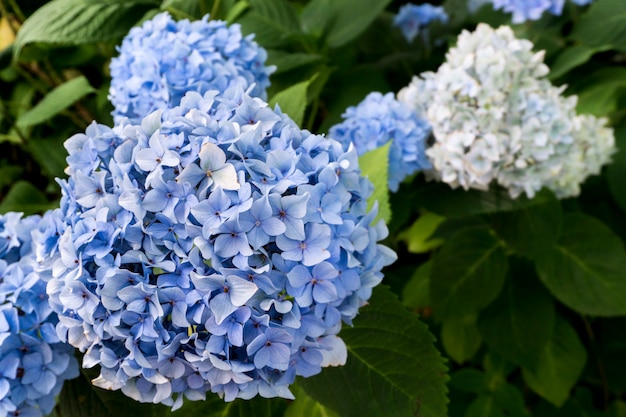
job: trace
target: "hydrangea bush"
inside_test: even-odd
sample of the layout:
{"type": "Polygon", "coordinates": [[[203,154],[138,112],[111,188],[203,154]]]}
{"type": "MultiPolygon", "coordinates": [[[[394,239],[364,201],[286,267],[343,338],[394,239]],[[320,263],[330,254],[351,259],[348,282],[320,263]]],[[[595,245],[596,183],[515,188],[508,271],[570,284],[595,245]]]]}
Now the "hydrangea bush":
{"type": "Polygon", "coordinates": [[[22,217],[21,213],[10,212],[0,216],[0,416],[41,416],[51,413],[64,381],[78,376],[78,363],[74,357],[72,347],[62,342],[55,331],[58,319],[47,300],[45,278],[37,272],[38,266],[33,245],[33,236],[38,234],[38,224],[43,221],[40,216],[22,217]]]}
{"type": "Polygon", "coordinates": [[[626,302],[626,188],[622,185],[626,163],[626,72],[624,61],[626,3],[622,0],[523,1],[479,0],[404,1],[378,0],[137,0],[117,1],[51,0],[20,2],[0,2],[0,417],[326,416],[330,417],[623,416],[626,408],[624,361],[626,302]]]}

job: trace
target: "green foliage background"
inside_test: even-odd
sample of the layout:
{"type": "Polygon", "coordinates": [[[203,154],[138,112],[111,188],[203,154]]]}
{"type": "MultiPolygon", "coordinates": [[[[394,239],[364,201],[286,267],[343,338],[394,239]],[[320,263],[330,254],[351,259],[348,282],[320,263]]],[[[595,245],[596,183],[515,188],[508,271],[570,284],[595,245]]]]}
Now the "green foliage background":
{"type": "MultiPolygon", "coordinates": [[[[375,199],[391,231],[386,243],[399,253],[399,261],[386,270],[385,286],[379,287],[352,326],[341,331],[350,355],[345,367],[327,369],[317,376],[296,381],[296,401],[258,399],[226,403],[211,394],[205,402],[187,402],[182,410],[173,413],[165,407],[137,403],[121,395],[94,388],[87,382],[93,376],[89,370],[65,386],[55,413],[60,416],[122,417],[127,416],[367,416],[481,417],[520,416],[626,416],[626,167],[626,1],[598,0],[585,9],[568,3],[562,16],[545,15],[541,20],[513,27],[518,36],[534,41],[537,50],[545,49],[552,82],[579,96],[578,111],[608,118],[615,131],[619,150],[609,168],[585,183],[580,198],[559,201],[544,191],[531,200],[521,197],[513,201],[500,188],[486,192],[457,190],[416,177],[406,181],[395,195],[386,190],[387,146],[362,157],[362,168],[376,184],[375,199]]],[[[306,129],[322,133],[339,120],[346,106],[358,104],[370,91],[396,92],[422,71],[436,70],[459,32],[484,21],[494,26],[509,23],[510,17],[485,7],[469,16],[465,0],[441,1],[451,18],[448,25],[432,25],[429,44],[419,39],[409,44],[390,23],[403,0],[76,0],[28,1],[0,0],[2,20],[0,63],[0,212],[40,213],[57,205],[60,192],[53,178],[64,176],[65,159],[64,140],[83,129],[93,120],[111,125],[108,63],[122,37],[133,26],[165,9],[177,18],[197,19],[205,14],[239,24],[269,51],[268,64],[276,65],[269,97],[306,129]]]]}

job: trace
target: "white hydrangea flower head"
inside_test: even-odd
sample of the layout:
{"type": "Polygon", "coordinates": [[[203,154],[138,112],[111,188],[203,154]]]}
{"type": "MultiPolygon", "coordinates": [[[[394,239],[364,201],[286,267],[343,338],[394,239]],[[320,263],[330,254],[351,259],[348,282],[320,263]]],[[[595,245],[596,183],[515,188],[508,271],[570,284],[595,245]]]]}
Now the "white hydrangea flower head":
{"type": "Polygon", "coordinates": [[[559,175],[553,176],[547,187],[554,191],[557,196],[561,198],[578,195],[580,191],[580,184],[589,176],[599,174],[603,165],[608,164],[611,160],[611,155],[616,151],[614,134],[613,129],[606,127],[607,119],[586,115],[578,115],[574,122],[577,127],[574,134],[574,145],[570,149],[568,157],[564,159],[564,164],[559,175]]]}
{"type": "Polygon", "coordinates": [[[543,77],[550,71],[543,61],[544,52],[533,52],[531,41],[516,38],[509,26],[494,29],[485,24],[479,24],[475,32],[463,31],[459,37],[457,45],[448,52],[446,62],[435,72],[423,73],[398,93],[399,100],[412,106],[417,113],[431,124],[435,142],[426,152],[434,167],[433,175],[450,186],[486,190],[493,181],[507,188],[513,199],[523,193],[531,197],[544,186],[550,188],[561,198],[579,194],[579,184],[589,175],[599,172],[600,167],[608,161],[614,149],[613,130],[603,127],[605,122],[590,116],[576,116],[576,97],[563,97],[563,88],[556,87],[543,77]],[[571,160],[576,154],[586,166],[588,158],[593,159],[593,166],[580,168],[571,160]],[[595,136],[602,136],[603,143],[596,143],[595,136]]]}

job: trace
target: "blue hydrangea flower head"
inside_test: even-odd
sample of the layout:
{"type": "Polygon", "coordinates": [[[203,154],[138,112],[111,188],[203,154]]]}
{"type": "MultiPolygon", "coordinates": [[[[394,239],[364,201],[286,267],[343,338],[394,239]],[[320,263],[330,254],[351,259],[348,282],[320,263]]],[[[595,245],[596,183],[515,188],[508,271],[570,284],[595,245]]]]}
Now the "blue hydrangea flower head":
{"type": "Polygon", "coordinates": [[[45,280],[37,271],[38,267],[32,245],[32,235],[38,233],[37,227],[42,220],[39,215],[22,218],[21,213],[8,213],[0,216],[0,246],[3,250],[0,256],[0,399],[0,416],[14,415],[41,416],[51,413],[55,403],[55,398],[60,392],[64,381],[78,376],[78,363],[73,355],[74,349],[69,345],[60,341],[55,331],[58,318],[49,306],[45,280]]]}
{"type": "Polygon", "coordinates": [[[492,0],[494,8],[501,10],[507,13],[512,13],[512,23],[521,23],[530,20],[538,20],[546,10],[555,15],[561,15],[565,0],[492,0]]]}
{"type": "Polygon", "coordinates": [[[398,13],[394,18],[394,26],[399,27],[408,42],[412,42],[421,31],[425,31],[430,23],[436,20],[442,23],[447,23],[449,18],[442,6],[434,6],[428,3],[419,5],[411,4],[407,4],[401,7],[398,13]]]}
{"type": "Polygon", "coordinates": [[[426,141],[431,131],[429,124],[418,116],[407,104],[398,101],[392,93],[383,94],[376,92],[372,92],[357,106],[349,107],[343,115],[344,121],[332,127],[329,132],[330,136],[342,143],[346,151],[352,142],[360,156],[391,141],[389,153],[389,189],[397,192],[400,183],[408,176],[420,170],[426,170],[432,167],[425,153],[426,141]]]}
{"type": "MultiPolygon", "coordinates": [[[[512,14],[512,23],[522,23],[528,20],[538,20],[542,16],[544,12],[548,11],[554,15],[561,15],[566,0],[491,0],[494,8],[512,14]]],[[[573,3],[580,6],[589,4],[594,0],[572,0],[573,3]]]]}
{"type": "Polygon", "coordinates": [[[112,59],[110,69],[112,79],[108,97],[114,106],[113,117],[117,121],[126,116],[136,123],[155,110],[179,105],[182,97],[188,90],[203,93],[209,90],[223,91],[232,84],[240,84],[244,89],[254,84],[251,94],[265,99],[267,88],[270,84],[269,77],[274,68],[265,66],[267,52],[253,40],[253,35],[243,36],[239,24],[227,25],[225,21],[208,20],[208,15],[199,21],[191,22],[187,20],[174,21],[168,13],[164,12],[147,21],[140,27],[133,28],[123,41],[119,49],[120,55],[112,59]]]}
{"type": "Polygon", "coordinates": [[[227,401],[257,396],[293,398],[288,388],[298,374],[305,377],[319,373],[323,367],[344,364],[347,351],[338,334],[343,323],[350,323],[382,278],[381,268],[394,260],[396,254],[378,242],[388,234],[383,222],[372,225],[376,212],[365,212],[372,184],[360,175],[356,150],[346,151],[339,142],[302,130],[282,112],[236,86],[223,92],[187,93],[177,107],[152,113],[136,125],[126,120],[112,128],[95,123],[66,141],[69,180],[60,181],[63,193],[61,205],[36,240],[39,265],[48,272],[50,305],[60,315],[56,333],[85,353],[83,367],[100,366],[100,375],[92,383],[107,389],[120,389],[134,400],[180,406],[184,397],[193,400],[204,399],[207,392],[217,393],[227,401]]]}

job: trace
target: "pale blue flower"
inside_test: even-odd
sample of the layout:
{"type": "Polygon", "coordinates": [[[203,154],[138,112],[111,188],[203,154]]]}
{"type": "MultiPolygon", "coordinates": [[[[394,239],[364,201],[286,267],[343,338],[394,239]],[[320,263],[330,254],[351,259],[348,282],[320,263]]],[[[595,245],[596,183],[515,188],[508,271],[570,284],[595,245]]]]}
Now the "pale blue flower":
{"type": "Polygon", "coordinates": [[[200,21],[191,22],[187,20],[174,21],[168,13],[161,13],[130,31],[118,49],[121,54],[111,61],[110,69],[112,80],[108,96],[115,108],[113,115],[117,122],[125,116],[138,123],[155,110],[178,106],[186,92],[193,91],[204,93],[210,90],[225,91],[229,86],[239,85],[243,88],[253,87],[252,94],[266,99],[265,89],[270,85],[269,76],[275,67],[265,67],[267,52],[253,40],[254,35],[242,36],[239,24],[227,25],[225,21],[209,20],[207,15],[200,21]]]}
{"type": "Polygon", "coordinates": [[[390,190],[397,191],[400,183],[408,176],[418,171],[431,169],[432,166],[425,154],[427,137],[431,134],[431,129],[428,123],[411,110],[409,106],[395,99],[392,93],[383,94],[376,92],[372,92],[360,103],[354,107],[349,107],[343,115],[344,121],[332,127],[329,132],[330,136],[339,141],[347,148],[351,143],[355,146],[359,155],[366,153],[391,142],[388,161],[389,167],[389,178],[388,182],[390,190]]]}
{"type": "Polygon", "coordinates": [[[448,16],[442,6],[434,6],[428,3],[419,5],[411,4],[407,4],[401,7],[398,13],[394,18],[394,26],[399,27],[408,42],[412,42],[421,31],[426,40],[428,38],[428,26],[431,22],[436,20],[444,24],[448,22],[448,16]]]}
{"type": "MultiPolygon", "coordinates": [[[[52,412],[56,397],[61,391],[64,381],[78,376],[78,364],[73,355],[73,348],[65,343],[61,343],[55,331],[58,318],[50,306],[46,292],[46,280],[49,276],[38,272],[35,252],[32,245],[32,236],[39,236],[39,225],[48,225],[52,215],[49,211],[43,219],[39,216],[22,217],[22,213],[8,213],[0,216],[0,405],[0,415],[41,416],[52,412]]],[[[42,237],[43,245],[49,247],[49,236],[42,237]]]]}
{"type": "Polygon", "coordinates": [[[43,224],[35,245],[41,270],[50,279],[47,289],[51,307],[60,316],[55,332],[85,353],[84,366],[100,366],[100,375],[93,384],[106,389],[120,390],[134,399],[180,407],[184,398],[198,400],[213,391],[228,401],[256,396],[293,398],[288,388],[297,375],[310,376],[324,368],[324,350],[333,349],[335,357],[344,358],[342,342],[324,344],[325,338],[335,338],[343,322],[349,323],[382,277],[381,269],[395,258],[378,242],[386,236],[384,223],[372,224],[376,211],[366,212],[367,198],[373,186],[359,174],[357,151],[345,149],[339,142],[299,129],[287,116],[237,87],[224,92],[188,93],[177,107],[151,114],[135,125],[124,120],[111,129],[95,124],[68,141],[68,179],[60,181],[64,198],[53,220],[43,224]]]}
{"type": "Polygon", "coordinates": [[[521,23],[530,20],[538,20],[546,10],[555,15],[561,15],[565,1],[566,0],[492,0],[494,8],[502,10],[507,13],[512,13],[512,23],[521,23]]]}

